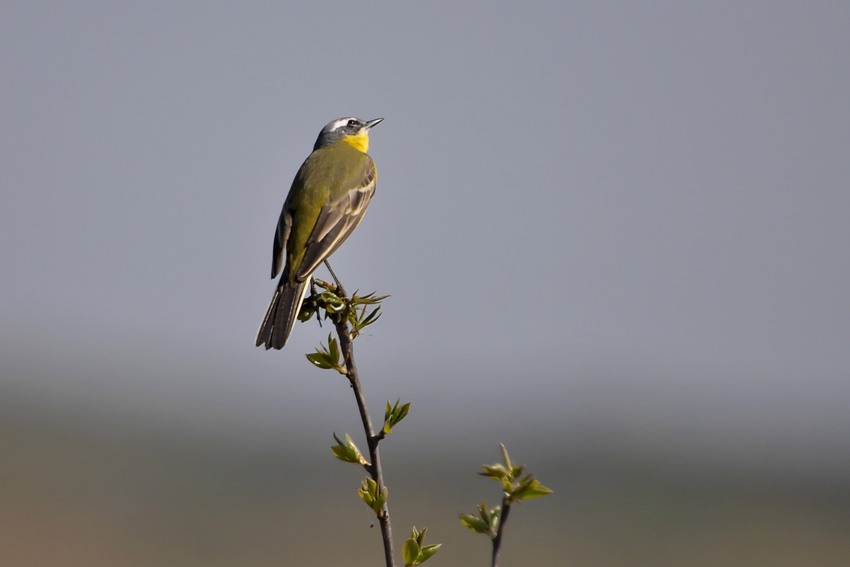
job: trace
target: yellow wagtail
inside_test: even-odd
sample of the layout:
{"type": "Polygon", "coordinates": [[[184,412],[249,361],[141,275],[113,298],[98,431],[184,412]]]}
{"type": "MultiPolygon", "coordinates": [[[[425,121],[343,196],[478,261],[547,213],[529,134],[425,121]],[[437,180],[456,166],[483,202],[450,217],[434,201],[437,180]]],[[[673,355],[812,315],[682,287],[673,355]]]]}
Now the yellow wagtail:
{"type": "Polygon", "coordinates": [[[303,163],[296,175],[282,209],[274,238],[271,277],[275,278],[283,266],[280,279],[256,337],[256,346],[278,349],[284,348],[299,313],[312,274],[347,238],[362,219],[375,191],[377,178],[375,163],[367,153],[370,129],[381,122],[383,118],[365,121],[350,116],[329,122],[320,132],[312,152],[303,163]]]}

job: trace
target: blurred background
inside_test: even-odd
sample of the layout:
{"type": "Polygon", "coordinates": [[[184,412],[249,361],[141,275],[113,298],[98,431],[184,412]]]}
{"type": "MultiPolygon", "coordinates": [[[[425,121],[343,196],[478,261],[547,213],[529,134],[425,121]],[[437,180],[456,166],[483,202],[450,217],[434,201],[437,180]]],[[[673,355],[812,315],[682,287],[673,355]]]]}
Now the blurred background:
{"type": "Polygon", "coordinates": [[[313,322],[299,325],[284,352],[255,349],[253,338],[274,286],[268,276],[275,223],[292,178],[324,123],[344,115],[387,118],[372,134],[371,152],[381,172],[377,195],[363,224],[333,260],[347,288],[389,293],[382,319],[355,346],[372,412],[380,414],[386,399],[412,401],[412,414],[382,445],[398,547],[411,526],[428,526],[431,540],[445,543],[433,565],[486,565],[490,543],[459,525],[457,515],[499,498],[496,484],[475,475],[481,464],[497,462],[499,441],[556,493],[515,509],[506,532],[504,565],[850,565],[850,132],[850,4],[843,2],[491,2],[485,7],[446,2],[334,2],[297,7],[275,2],[11,2],[0,5],[0,260],[0,564],[17,566],[222,565],[377,565],[381,560],[378,529],[355,493],[362,474],[331,457],[332,432],[349,433],[364,447],[351,391],[339,376],[312,368],[303,356],[328,335],[313,322]]]}

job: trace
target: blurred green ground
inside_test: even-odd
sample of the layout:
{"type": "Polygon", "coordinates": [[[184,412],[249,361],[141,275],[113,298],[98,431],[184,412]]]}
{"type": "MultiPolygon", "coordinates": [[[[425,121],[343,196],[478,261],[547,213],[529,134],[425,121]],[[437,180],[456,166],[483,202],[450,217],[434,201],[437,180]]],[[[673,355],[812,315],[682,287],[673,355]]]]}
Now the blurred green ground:
{"type": "MultiPolygon", "coordinates": [[[[79,427],[51,419],[6,420],[2,422],[0,486],[0,566],[182,566],[381,565],[380,539],[367,510],[353,494],[361,476],[355,467],[334,461],[327,446],[295,450],[285,444],[299,432],[281,432],[280,450],[249,449],[230,442],[201,441],[146,432],[106,422],[94,427],[79,427]]],[[[552,496],[519,505],[506,531],[504,566],[689,565],[850,566],[850,481],[817,481],[759,473],[734,475],[699,467],[676,466],[646,457],[599,453],[528,462],[522,446],[508,449],[557,492],[552,496]]],[[[451,451],[442,462],[412,463],[402,434],[393,434],[383,447],[397,542],[412,523],[429,528],[431,541],[445,544],[429,565],[486,566],[490,543],[460,526],[456,516],[486,498],[491,505],[498,497],[495,484],[474,474],[479,464],[499,460],[495,439],[477,451],[451,451]]]]}

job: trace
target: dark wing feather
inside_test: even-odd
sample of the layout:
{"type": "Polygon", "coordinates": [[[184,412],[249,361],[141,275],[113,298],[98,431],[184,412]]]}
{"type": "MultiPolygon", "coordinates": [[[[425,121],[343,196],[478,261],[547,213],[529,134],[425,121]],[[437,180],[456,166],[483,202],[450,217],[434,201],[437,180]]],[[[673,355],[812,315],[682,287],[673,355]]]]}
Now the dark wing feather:
{"type": "Polygon", "coordinates": [[[314,270],[345,241],[362,219],[375,191],[377,175],[374,163],[368,156],[364,156],[364,170],[361,183],[347,191],[338,199],[324,206],[308,239],[306,251],[297,274],[298,280],[304,280],[310,277],[314,270]]]}
{"type": "Polygon", "coordinates": [[[273,246],[273,257],[271,275],[272,279],[276,277],[282,268],[283,264],[283,252],[291,230],[292,224],[292,215],[287,209],[287,203],[284,203],[276,230],[273,246]]]}

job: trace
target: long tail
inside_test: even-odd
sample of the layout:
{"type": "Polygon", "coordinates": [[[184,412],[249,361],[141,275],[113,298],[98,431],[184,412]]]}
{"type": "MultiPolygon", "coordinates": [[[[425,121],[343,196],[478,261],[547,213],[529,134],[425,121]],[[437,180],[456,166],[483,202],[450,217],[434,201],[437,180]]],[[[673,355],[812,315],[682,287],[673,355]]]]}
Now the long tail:
{"type": "Polygon", "coordinates": [[[299,313],[309,280],[291,285],[282,279],[276,289],[260,327],[256,339],[256,346],[265,345],[266,349],[274,348],[278,350],[284,347],[290,335],[299,313]]]}

